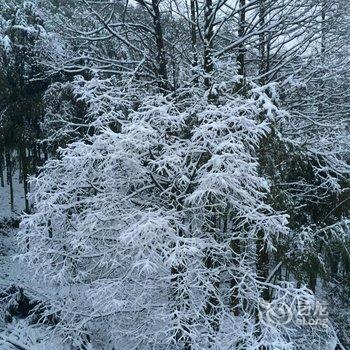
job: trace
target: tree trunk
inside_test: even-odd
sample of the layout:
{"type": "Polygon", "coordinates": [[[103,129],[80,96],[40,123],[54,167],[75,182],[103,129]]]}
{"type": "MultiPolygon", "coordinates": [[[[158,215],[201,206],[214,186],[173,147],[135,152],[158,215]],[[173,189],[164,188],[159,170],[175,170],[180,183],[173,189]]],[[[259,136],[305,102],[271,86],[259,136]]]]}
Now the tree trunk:
{"type": "MultiPolygon", "coordinates": [[[[219,320],[217,316],[218,311],[217,309],[219,305],[219,301],[216,294],[218,290],[220,285],[218,276],[214,276],[215,279],[208,282],[213,285],[212,286],[213,291],[211,291],[207,301],[205,307],[204,311],[210,320],[210,325],[213,332],[215,333],[219,331],[220,325],[219,320]]],[[[214,253],[215,253],[211,248],[207,248],[206,255],[204,263],[206,268],[209,272],[209,275],[211,275],[210,271],[216,269],[218,266],[218,260],[214,253]]],[[[213,235],[215,240],[217,239],[215,229],[218,225],[219,221],[217,217],[213,216],[212,217],[209,224],[207,230],[208,234],[213,235]]]]}
{"type": "MultiPolygon", "coordinates": [[[[257,257],[256,268],[258,277],[261,282],[264,282],[268,279],[269,275],[269,257],[267,247],[267,243],[264,237],[264,233],[263,231],[259,231],[257,235],[256,250],[257,257]]],[[[267,288],[263,288],[261,292],[261,295],[264,300],[268,301],[269,299],[269,289],[267,288]]]]}
{"type": "Polygon", "coordinates": [[[262,86],[266,84],[266,75],[265,77],[266,69],[266,34],[264,31],[265,24],[266,20],[266,7],[265,0],[260,0],[259,5],[259,29],[261,32],[259,35],[259,72],[260,80],[259,82],[262,86]]]}
{"type": "MultiPolygon", "coordinates": [[[[182,312],[181,306],[186,303],[185,299],[182,295],[182,291],[179,291],[179,287],[183,284],[182,282],[183,278],[182,275],[185,271],[185,267],[181,265],[179,266],[175,266],[171,268],[171,276],[172,274],[171,283],[174,291],[172,294],[172,298],[175,304],[175,308],[176,314],[182,312]]],[[[186,334],[181,330],[177,330],[175,334],[175,341],[183,343],[183,350],[191,350],[191,344],[190,340],[186,334]]],[[[188,333],[189,331],[186,324],[185,324],[180,320],[179,322],[183,330],[188,333]]],[[[178,320],[175,319],[179,316],[175,315],[174,318],[176,323],[178,320]]]]}
{"type": "MultiPolygon", "coordinates": [[[[245,56],[246,52],[245,45],[244,41],[241,41],[238,48],[237,62],[238,66],[238,74],[240,77],[240,79],[236,87],[236,92],[240,92],[244,94],[245,81],[246,77],[245,56]]],[[[245,34],[246,16],[246,10],[245,8],[246,4],[246,0],[240,0],[239,22],[238,25],[238,40],[242,40],[245,34]]]]}
{"type": "Polygon", "coordinates": [[[12,164],[11,155],[9,150],[6,150],[6,160],[7,178],[7,184],[9,185],[10,191],[10,206],[12,213],[14,210],[14,200],[13,185],[13,181],[12,177],[13,173],[12,168],[12,164]]]}
{"type": "Polygon", "coordinates": [[[154,26],[156,43],[157,47],[157,63],[158,67],[157,68],[158,84],[161,91],[165,94],[169,89],[169,84],[168,79],[165,49],[165,46],[163,37],[163,33],[161,23],[161,16],[159,8],[159,0],[152,0],[153,18],[153,22],[154,26]]]}
{"type": "Polygon", "coordinates": [[[204,84],[207,91],[209,91],[209,99],[212,99],[213,97],[210,91],[212,87],[212,75],[214,68],[212,57],[213,51],[214,24],[214,20],[215,18],[213,8],[213,4],[212,0],[205,0],[204,17],[204,71],[205,75],[204,80],[204,84]]]}
{"type": "Polygon", "coordinates": [[[22,145],[20,145],[20,156],[22,167],[22,176],[24,192],[25,198],[24,197],[25,205],[25,209],[26,213],[29,213],[30,211],[29,202],[27,197],[28,195],[28,167],[26,151],[25,147],[22,145]]]}
{"type": "Polygon", "coordinates": [[[323,77],[325,72],[324,69],[325,62],[326,46],[326,0],[322,0],[321,19],[321,66],[320,79],[321,79],[320,83],[319,92],[318,113],[319,117],[323,117],[325,113],[325,105],[323,100],[325,99],[325,82],[324,77],[323,77]]]}
{"type": "Polygon", "coordinates": [[[196,22],[197,18],[196,11],[197,13],[196,6],[196,0],[190,0],[190,11],[191,29],[190,27],[191,33],[192,54],[192,62],[193,72],[194,76],[195,76],[193,81],[196,86],[198,83],[198,74],[197,70],[198,66],[198,62],[197,43],[197,29],[196,22]]]}
{"type": "Polygon", "coordinates": [[[0,183],[1,187],[4,187],[5,186],[4,181],[4,167],[5,169],[4,164],[3,155],[4,154],[0,153],[0,183]]]}

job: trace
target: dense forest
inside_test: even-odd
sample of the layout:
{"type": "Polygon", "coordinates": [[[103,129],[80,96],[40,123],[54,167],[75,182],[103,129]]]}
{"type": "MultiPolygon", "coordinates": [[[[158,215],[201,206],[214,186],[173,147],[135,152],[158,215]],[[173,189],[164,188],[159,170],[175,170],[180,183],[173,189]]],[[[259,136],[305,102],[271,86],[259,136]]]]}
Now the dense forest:
{"type": "Polygon", "coordinates": [[[279,350],[286,349],[350,350],[350,6],[348,0],[0,0],[0,349],[9,350],[279,350]]]}

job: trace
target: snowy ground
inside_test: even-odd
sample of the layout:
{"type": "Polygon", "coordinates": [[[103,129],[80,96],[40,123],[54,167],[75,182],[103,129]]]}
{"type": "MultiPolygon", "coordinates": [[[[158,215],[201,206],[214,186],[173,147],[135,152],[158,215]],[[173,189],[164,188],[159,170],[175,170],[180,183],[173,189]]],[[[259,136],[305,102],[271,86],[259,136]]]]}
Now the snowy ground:
{"type": "MultiPolygon", "coordinates": [[[[4,314],[0,312],[0,350],[66,350],[59,338],[53,337],[51,332],[43,326],[38,326],[30,325],[27,319],[14,318],[12,322],[4,322],[4,314]]],[[[10,287],[14,285],[23,289],[27,295],[35,294],[35,282],[32,278],[33,274],[22,264],[15,258],[17,253],[16,248],[16,230],[12,229],[0,229],[0,293],[10,287]]]]}
{"type": "MultiPolygon", "coordinates": [[[[6,182],[6,175],[4,187],[0,186],[0,350],[66,350],[61,341],[44,327],[31,325],[27,319],[18,317],[14,317],[12,322],[5,321],[5,315],[4,311],[9,305],[2,300],[3,292],[12,286],[23,289],[27,295],[35,295],[36,284],[32,273],[22,264],[15,257],[17,253],[17,247],[16,236],[17,230],[6,227],[2,224],[5,219],[17,218],[21,214],[25,207],[23,182],[19,182],[19,174],[17,170],[12,178],[13,184],[14,206],[13,210],[11,209],[10,198],[10,187],[6,182]]],[[[11,300],[10,303],[16,302],[11,300]]]]}
{"type": "Polygon", "coordinates": [[[6,177],[4,187],[0,186],[0,219],[5,218],[13,217],[21,213],[25,207],[24,194],[24,190],[23,183],[19,183],[19,176],[18,171],[14,173],[13,180],[14,204],[14,209],[15,210],[11,211],[10,198],[10,186],[6,182],[6,177]]]}

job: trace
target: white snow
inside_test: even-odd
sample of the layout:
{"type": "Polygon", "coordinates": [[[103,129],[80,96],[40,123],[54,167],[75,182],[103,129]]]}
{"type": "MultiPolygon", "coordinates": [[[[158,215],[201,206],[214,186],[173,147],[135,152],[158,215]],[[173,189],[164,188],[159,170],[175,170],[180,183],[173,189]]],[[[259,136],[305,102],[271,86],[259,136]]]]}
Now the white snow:
{"type": "MultiPolygon", "coordinates": [[[[27,319],[14,318],[11,323],[4,323],[2,315],[0,316],[0,350],[17,350],[20,348],[24,350],[68,350],[68,346],[64,345],[62,340],[45,326],[35,325],[31,325],[27,319]]],[[[16,230],[11,229],[6,231],[0,229],[0,292],[13,285],[22,287],[27,295],[36,295],[35,286],[35,282],[31,271],[15,257],[17,253],[16,230]]]]}
{"type": "Polygon", "coordinates": [[[14,207],[13,211],[11,210],[10,199],[10,186],[6,182],[6,174],[4,174],[4,187],[0,186],[0,221],[4,218],[10,218],[15,217],[22,213],[25,207],[25,202],[24,197],[25,199],[23,183],[24,182],[20,183],[18,179],[19,177],[18,171],[16,171],[13,176],[12,180],[13,180],[14,207]]]}

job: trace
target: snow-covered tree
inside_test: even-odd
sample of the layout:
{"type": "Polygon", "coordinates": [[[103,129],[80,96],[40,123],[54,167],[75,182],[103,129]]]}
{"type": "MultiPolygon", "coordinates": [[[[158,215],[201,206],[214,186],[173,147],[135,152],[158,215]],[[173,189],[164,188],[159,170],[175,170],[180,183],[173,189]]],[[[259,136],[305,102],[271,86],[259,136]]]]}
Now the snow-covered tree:
{"type": "Polygon", "coordinates": [[[259,275],[258,257],[260,240],[271,251],[277,238],[288,236],[287,217],[275,211],[268,203],[269,184],[258,174],[257,149],[270,132],[269,122],[258,119],[265,112],[273,119],[279,113],[262,89],[253,89],[250,97],[221,98],[217,105],[196,94],[179,99],[159,94],[146,95],[137,103],[127,105],[130,95],[124,96],[117,84],[111,84],[105,91],[106,81],[93,80],[84,82],[79,80],[89,115],[94,121],[94,132],[60,150],[59,158],[48,161],[37,178],[33,180],[32,200],[36,211],[22,222],[23,257],[37,270],[37,276],[72,292],[53,302],[58,304],[64,330],[93,333],[106,332],[115,346],[166,347],[200,349],[206,348],[229,349],[243,347],[253,349],[274,344],[286,348],[295,330],[282,326],[271,326],[260,317],[264,290],[269,290],[275,303],[303,297],[313,298],[308,290],[290,285],[275,284],[259,275]],[[112,99],[116,107],[106,112],[103,104],[112,99]]]}

